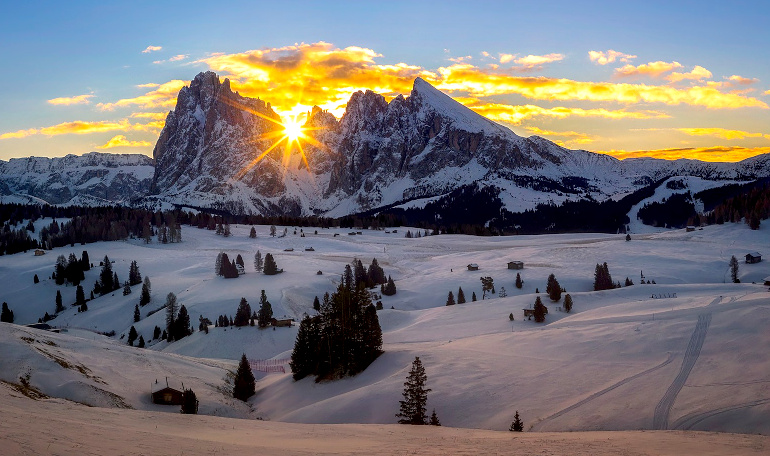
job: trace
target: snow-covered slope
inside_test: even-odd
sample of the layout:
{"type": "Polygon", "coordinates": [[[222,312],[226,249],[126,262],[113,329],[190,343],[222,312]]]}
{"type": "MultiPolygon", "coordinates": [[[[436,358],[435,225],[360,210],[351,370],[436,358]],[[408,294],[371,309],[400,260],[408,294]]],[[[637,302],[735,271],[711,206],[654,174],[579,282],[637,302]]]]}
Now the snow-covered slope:
{"type": "Polygon", "coordinates": [[[4,202],[46,202],[52,204],[70,205],[74,204],[97,205],[120,203],[127,204],[147,194],[154,171],[152,160],[147,156],[136,154],[110,154],[91,152],[81,156],[69,155],[59,158],[30,157],[0,161],[0,196],[4,202]]]}

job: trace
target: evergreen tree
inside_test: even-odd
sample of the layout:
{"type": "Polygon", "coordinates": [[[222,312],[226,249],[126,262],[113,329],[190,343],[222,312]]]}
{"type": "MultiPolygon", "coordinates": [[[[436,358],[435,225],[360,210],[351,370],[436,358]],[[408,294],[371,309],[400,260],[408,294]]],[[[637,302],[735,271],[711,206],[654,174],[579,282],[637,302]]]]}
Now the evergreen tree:
{"type": "Polygon", "coordinates": [[[235,263],[241,266],[241,267],[245,268],[244,260],[240,254],[238,254],[236,258],[235,263]]]}
{"type": "Polygon", "coordinates": [[[367,270],[362,264],[361,260],[354,260],[354,287],[358,287],[360,285],[365,287],[369,287],[369,279],[367,270]]]}
{"type": "Polygon", "coordinates": [[[138,338],[138,334],[134,326],[131,326],[128,336],[128,345],[133,346],[134,341],[138,338]]]}
{"type": "Polygon", "coordinates": [[[514,317],[512,313],[509,314],[509,319],[510,321],[514,321],[514,317]]]}
{"type": "Polygon", "coordinates": [[[477,298],[475,292],[472,292],[472,302],[476,302],[477,300],[477,298]]]}
{"type": "Polygon", "coordinates": [[[521,278],[520,273],[517,273],[515,283],[516,288],[521,289],[523,286],[523,282],[521,278]]]}
{"type": "Polygon", "coordinates": [[[249,325],[249,320],[251,316],[251,308],[246,299],[242,297],[236,312],[234,322],[237,327],[245,326],[249,325]]]}
{"type": "Polygon", "coordinates": [[[564,309],[567,313],[571,312],[572,306],[573,306],[573,302],[570,294],[566,294],[564,298],[564,309]]]}
{"type": "Polygon", "coordinates": [[[548,294],[550,299],[555,302],[559,301],[561,298],[561,287],[559,283],[554,274],[550,274],[547,281],[546,293],[548,294]]]}
{"type": "Polygon", "coordinates": [[[116,289],[120,288],[120,282],[119,280],[116,272],[113,272],[113,283],[112,281],[113,286],[112,290],[109,291],[111,291],[118,290],[116,289]]]}
{"type": "Polygon", "coordinates": [[[99,292],[103,295],[109,293],[115,289],[115,287],[113,284],[113,273],[111,263],[106,254],[102,263],[102,269],[99,276],[100,289],[99,292]]]}
{"type": "Polygon", "coordinates": [[[435,409],[433,409],[430,419],[428,424],[430,425],[437,426],[441,426],[441,424],[437,416],[435,409]]]}
{"type": "Polygon", "coordinates": [[[254,263],[255,271],[258,272],[262,272],[263,268],[263,261],[262,256],[260,251],[258,250],[255,255],[254,263]]]}
{"type": "Polygon", "coordinates": [[[175,333],[175,324],[177,309],[177,299],[175,294],[170,292],[167,296],[165,305],[166,311],[166,330],[168,337],[169,342],[174,340],[173,336],[175,333]]]}
{"type": "Polygon", "coordinates": [[[740,283],[740,280],[738,278],[739,264],[737,258],[733,255],[730,260],[729,264],[731,277],[733,283],[740,283]]]}
{"type": "Polygon", "coordinates": [[[146,344],[144,339],[143,336],[140,335],[137,347],[140,348],[145,348],[146,344]]]}
{"type": "Polygon", "coordinates": [[[498,296],[502,298],[505,297],[507,297],[507,293],[505,289],[505,287],[501,287],[500,292],[499,290],[498,296]]]}
{"type": "Polygon", "coordinates": [[[134,322],[139,322],[141,318],[141,314],[140,313],[138,303],[135,307],[133,316],[134,322]]]}
{"type": "Polygon", "coordinates": [[[55,300],[56,305],[55,312],[57,313],[61,312],[65,309],[64,308],[62,300],[62,296],[60,290],[57,290],[57,292],[55,300]]]}
{"type": "Polygon", "coordinates": [[[223,274],[222,270],[223,260],[223,252],[219,252],[216,258],[215,263],[215,275],[220,276],[224,275],[223,274]]]}
{"type": "Polygon", "coordinates": [[[266,275],[274,275],[279,273],[278,267],[271,253],[267,253],[265,256],[264,261],[263,273],[266,275]]]}
{"type": "Polygon", "coordinates": [[[294,380],[296,381],[314,373],[316,369],[317,348],[319,336],[317,322],[309,316],[305,315],[299,326],[294,348],[292,352],[290,365],[294,380]]]}
{"type": "Polygon", "coordinates": [[[318,296],[315,296],[313,303],[313,309],[318,312],[319,310],[320,312],[320,302],[318,296]]]}
{"type": "Polygon", "coordinates": [[[39,279],[37,274],[35,274],[33,280],[34,284],[35,284],[39,283],[39,279]]]}
{"type": "Polygon", "coordinates": [[[129,272],[129,276],[128,283],[133,286],[142,283],[142,278],[136,261],[132,261],[130,265],[129,272]]]}
{"type": "Polygon", "coordinates": [[[125,296],[131,294],[132,290],[131,291],[130,285],[128,281],[126,281],[125,283],[124,281],[123,294],[125,296]]]}
{"type": "Polygon", "coordinates": [[[145,276],[144,278],[139,305],[144,306],[151,302],[151,284],[149,276],[145,276]]]}
{"type": "Polygon", "coordinates": [[[3,302],[2,305],[2,310],[0,313],[0,322],[13,323],[14,321],[14,316],[13,311],[10,310],[8,306],[7,302],[3,302]]]}
{"type": "Polygon", "coordinates": [[[542,302],[541,297],[537,296],[535,301],[534,308],[534,313],[535,321],[539,323],[545,321],[546,309],[542,302]]]}
{"type": "Polygon", "coordinates": [[[230,224],[228,223],[224,223],[223,228],[223,236],[226,237],[230,237],[231,235],[231,231],[230,224]]]}
{"type": "Polygon", "coordinates": [[[75,305],[79,306],[84,305],[86,301],[84,291],[82,285],[78,285],[76,289],[76,296],[75,305]]]}
{"type": "Polygon", "coordinates": [[[376,258],[373,258],[372,262],[368,270],[369,280],[370,286],[385,284],[387,280],[383,269],[380,267],[376,258]]]}
{"type": "Polygon", "coordinates": [[[234,398],[246,401],[255,394],[255,379],[249,365],[245,352],[242,356],[234,381],[233,394],[234,398]]]}
{"type": "Polygon", "coordinates": [[[494,292],[494,283],[492,278],[490,277],[480,277],[480,279],[482,283],[482,292],[483,290],[482,300],[484,300],[487,292],[495,293],[494,292]]]}
{"type": "Polygon", "coordinates": [[[265,290],[261,290],[260,303],[260,307],[258,311],[258,323],[259,327],[263,328],[268,326],[273,316],[272,306],[268,300],[267,301],[265,290]]]}
{"type": "Polygon", "coordinates": [[[400,402],[400,412],[395,416],[401,418],[398,422],[402,424],[422,425],[427,424],[426,408],[427,402],[427,394],[431,389],[426,388],[427,375],[419,357],[415,357],[409,374],[405,383],[403,392],[404,400],[400,402]]]}
{"type": "Polygon", "coordinates": [[[192,329],[190,321],[189,315],[185,306],[181,305],[177,316],[173,324],[174,329],[173,340],[179,340],[183,338],[192,334],[192,329]]]}
{"type": "Polygon", "coordinates": [[[457,304],[461,304],[466,303],[466,299],[464,293],[461,286],[459,288],[457,296],[457,304]]]}
{"type": "Polygon", "coordinates": [[[257,237],[256,231],[254,226],[252,226],[250,230],[249,238],[254,239],[258,238],[257,237]]]}
{"type": "Polygon", "coordinates": [[[90,269],[90,261],[89,257],[88,252],[84,250],[81,255],[81,259],[80,261],[82,268],[83,271],[89,271],[90,269]]]}
{"type": "Polygon", "coordinates": [[[81,312],[86,312],[88,310],[88,306],[87,303],[84,303],[79,307],[78,311],[81,312]]]}
{"type": "Polygon", "coordinates": [[[58,285],[63,285],[66,278],[66,272],[67,261],[64,255],[58,255],[55,266],[55,283],[58,285]]]}
{"type": "Polygon", "coordinates": [[[515,412],[514,420],[511,424],[509,431],[516,432],[522,432],[523,430],[523,423],[520,418],[519,415],[518,411],[515,412]]]}
{"type": "Polygon", "coordinates": [[[270,232],[270,237],[274,237],[276,236],[276,232],[277,230],[275,225],[271,225],[269,233],[270,232]]]}
{"type": "Polygon", "coordinates": [[[153,339],[156,340],[158,340],[161,336],[161,331],[160,327],[156,325],[154,329],[153,335],[153,339]]]}
{"type": "Polygon", "coordinates": [[[197,414],[198,410],[199,401],[198,401],[195,393],[190,389],[185,389],[183,393],[183,399],[181,407],[181,414],[197,414]]]}
{"type": "Polygon", "coordinates": [[[455,300],[452,292],[451,290],[448,294],[447,300],[446,302],[446,306],[450,306],[455,305],[455,300]]]}
{"type": "Polygon", "coordinates": [[[390,275],[388,278],[387,283],[381,286],[381,292],[383,295],[390,296],[395,295],[397,291],[395,283],[390,275]]]}

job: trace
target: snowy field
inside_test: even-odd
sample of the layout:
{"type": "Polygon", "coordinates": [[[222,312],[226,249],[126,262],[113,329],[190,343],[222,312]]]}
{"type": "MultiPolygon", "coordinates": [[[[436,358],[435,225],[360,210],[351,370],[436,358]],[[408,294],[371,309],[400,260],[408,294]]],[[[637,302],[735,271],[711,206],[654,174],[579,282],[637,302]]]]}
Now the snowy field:
{"type": "MultiPolygon", "coordinates": [[[[0,301],[7,301],[19,324],[36,322],[45,312],[54,313],[56,289],[61,290],[67,309],[49,324],[71,328],[59,334],[0,323],[0,380],[18,384],[22,378],[43,394],[100,407],[123,408],[136,411],[103,411],[107,420],[131,420],[134,432],[180,439],[178,431],[148,429],[161,412],[171,412],[174,426],[181,426],[178,408],[153,405],[149,394],[156,380],[193,389],[200,399],[200,414],[296,423],[394,424],[404,381],[415,355],[422,359],[428,376],[428,410],[435,409],[444,426],[506,431],[518,409],[527,430],[544,432],[518,437],[524,453],[538,444],[533,435],[565,445],[585,445],[587,455],[593,439],[606,440],[601,433],[574,437],[546,434],[550,431],[691,430],[770,435],[770,357],[770,292],[761,282],[770,275],[770,262],[744,264],[745,253],[757,251],[770,256],[768,226],[752,232],[744,224],[729,224],[688,232],[681,230],[634,234],[628,243],[623,235],[587,234],[499,237],[448,235],[406,239],[403,226],[395,233],[363,230],[362,235],[350,236],[347,230],[308,228],[282,238],[269,238],[267,226],[257,226],[258,239],[248,239],[249,226],[233,226],[233,236],[226,239],[211,232],[184,226],[182,244],[144,244],[139,240],[60,248],[35,258],[32,252],[0,257],[0,301]],[[257,310],[260,290],[264,289],[277,317],[312,314],[312,297],[334,289],[345,264],[358,257],[367,266],[374,256],[397,284],[398,294],[382,299],[385,309],[378,312],[383,331],[385,353],[357,377],[317,385],[311,378],[294,382],[289,374],[258,374],[257,393],[246,405],[229,397],[228,382],[242,352],[252,359],[289,358],[297,328],[213,328],[173,343],[150,341],[154,326],[165,327],[164,312],[146,315],[164,304],[166,294],[173,291],[187,308],[196,329],[199,315],[215,320],[219,314],[233,315],[242,296],[257,310]],[[121,281],[126,279],[132,259],[152,282],[152,302],[142,309],[142,321],[131,321],[141,286],[125,297],[120,291],[92,300],[85,314],[68,305],[76,300],[74,286],[57,286],[50,278],[58,254],[79,256],[85,248],[96,267],[86,274],[86,295],[99,274],[98,261],[108,254],[121,281]],[[213,275],[215,258],[220,251],[245,258],[246,275],[230,280],[213,275]],[[553,273],[575,302],[572,314],[563,313],[544,294],[548,274],[553,273]],[[595,265],[606,261],[614,281],[634,280],[635,286],[599,292],[591,292],[595,265]],[[274,255],[283,275],[265,276],[254,272],[253,260],[256,250],[274,255]],[[523,319],[523,309],[533,305],[537,288],[550,311],[543,325],[523,319]],[[480,276],[492,276],[498,293],[504,286],[508,296],[482,299],[480,276]],[[147,349],[128,347],[124,340],[132,323],[149,344],[147,349]],[[740,259],[740,284],[731,284],[728,263],[732,254],[740,259]],[[461,285],[469,303],[445,307],[448,291],[456,294],[461,285]],[[507,270],[506,263],[517,259],[525,263],[522,271],[507,270]],[[517,271],[525,282],[521,291],[513,286],[517,271]],[[87,330],[117,331],[112,339],[87,330]],[[640,273],[657,284],[640,285],[640,273]],[[478,263],[480,271],[467,271],[467,263],[478,263]],[[33,285],[34,273],[42,282],[33,285]]],[[[512,443],[511,433],[401,431],[401,427],[333,427],[335,436],[371,435],[361,446],[398,441],[406,453],[426,433],[433,439],[461,439],[470,449],[475,439],[488,441],[490,453],[512,443]]],[[[713,434],[623,433],[610,438],[633,439],[643,446],[681,437],[698,454],[726,454],[706,444],[713,434]]],[[[249,432],[280,436],[299,434],[305,443],[324,428],[261,423],[249,432]]],[[[44,413],[62,417],[74,408],[86,420],[100,409],[84,409],[59,400],[45,399],[24,416],[44,413]]],[[[767,449],[767,440],[746,444],[741,436],[730,436],[739,450],[767,449]]],[[[24,407],[23,400],[2,393],[0,411],[24,407]]],[[[199,426],[231,427],[210,417],[194,417],[199,426]]],[[[227,437],[205,434],[199,438],[212,445],[227,437]]],[[[234,443],[221,441],[223,448],[233,448],[234,443]]],[[[239,451],[255,451],[246,444],[239,451]]]]}

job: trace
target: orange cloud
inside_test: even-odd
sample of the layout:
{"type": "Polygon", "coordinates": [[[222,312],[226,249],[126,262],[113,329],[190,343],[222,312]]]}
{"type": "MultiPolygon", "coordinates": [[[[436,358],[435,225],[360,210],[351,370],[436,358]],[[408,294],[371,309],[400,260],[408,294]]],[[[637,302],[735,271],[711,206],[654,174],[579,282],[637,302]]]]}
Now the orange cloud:
{"type": "Polygon", "coordinates": [[[141,52],[144,53],[149,53],[162,50],[162,46],[155,46],[151,45],[146,48],[146,49],[141,52]]]}
{"type": "Polygon", "coordinates": [[[136,118],[144,118],[151,119],[157,121],[162,121],[164,122],[167,116],[167,112],[138,112],[136,113],[132,113],[129,117],[136,118]]]}
{"type": "Polygon", "coordinates": [[[759,133],[754,133],[738,130],[733,130],[721,128],[676,128],[677,131],[693,136],[712,136],[728,140],[751,138],[762,138],[762,137],[770,139],[770,135],[759,133]]]}
{"type": "Polygon", "coordinates": [[[146,124],[132,124],[126,118],[118,121],[74,121],[61,123],[53,126],[23,130],[1,134],[0,139],[21,138],[39,134],[43,135],[52,136],[67,134],[83,134],[98,133],[110,131],[123,131],[127,132],[132,131],[158,132],[162,127],[163,122],[150,122],[146,124]]]}
{"type": "Polygon", "coordinates": [[[48,100],[46,101],[50,104],[55,105],[67,105],[86,104],[90,103],[89,98],[91,98],[95,95],[91,94],[85,94],[72,97],[60,97],[48,100]]]}
{"type": "Polygon", "coordinates": [[[608,50],[607,52],[595,51],[589,51],[589,59],[594,62],[600,65],[606,65],[614,62],[617,60],[624,63],[627,63],[638,57],[635,55],[624,54],[624,53],[612,50],[608,50]]]}
{"type": "Polygon", "coordinates": [[[613,156],[619,159],[650,157],[669,160],[674,160],[684,158],[712,162],[735,162],[761,154],[770,153],[770,147],[759,147],[749,148],[737,146],[715,146],[713,147],[683,148],[648,150],[630,151],[621,150],[595,151],[601,153],[613,156]]]}
{"type": "Polygon", "coordinates": [[[684,80],[694,80],[699,81],[705,79],[709,79],[712,77],[712,73],[706,69],[700,66],[695,66],[692,71],[687,73],[673,72],[669,75],[664,78],[673,83],[678,82],[684,80]]]}
{"type": "MultiPolygon", "coordinates": [[[[570,138],[568,142],[578,144],[584,144],[592,142],[596,140],[596,137],[583,133],[572,131],[553,131],[541,129],[537,127],[524,127],[536,135],[544,137],[548,136],[560,138],[570,138]]],[[[558,145],[563,145],[560,141],[556,141],[558,145]]]]}
{"type": "MultiPolygon", "coordinates": [[[[535,55],[529,55],[516,59],[514,62],[527,68],[532,68],[541,66],[545,64],[557,61],[563,60],[564,56],[563,54],[553,53],[541,56],[535,55]]],[[[503,62],[501,57],[501,63],[506,63],[503,62]]]]}
{"type": "Polygon", "coordinates": [[[32,129],[21,130],[0,134],[0,140],[5,139],[15,139],[24,138],[38,133],[38,129],[30,128],[32,129]]]}
{"type": "Polygon", "coordinates": [[[667,114],[657,111],[635,111],[609,110],[602,108],[590,109],[563,107],[544,108],[536,105],[513,105],[494,103],[481,103],[477,98],[455,98],[460,102],[476,112],[494,120],[516,125],[527,119],[539,117],[562,119],[570,117],[590,117],[612,119],[638,119],[669,118],[667,114]]]}
{"type": "Polygon", "coordinates": [[[664,73],[671,71],[675,69],[682,68],[681,64],[677,62],[669,62],[658,61],[636,66],[629,64],[615,70],[615,77],[626,77],[647,76],[655,78],[660,76],[664,73]]]}
{"type": "Polygon", "coordinates": [[[532,99],[545,100],[571,100],[604,101],[632,104],[642,102],[675,105],[685,104],[716,109],[751,107],[770,109],[766,103],[755,98],[734,94],[723,93],[713,87],[701,86],[681,88],[640,84],[598,82],[588,82],[541,77],[520,77],[486,71],[467,64],[456,64],[449,67],[438,68],[441,78],[433,83],[441,90],[466,92],[474,97],[510,94],[518,94],[532,99]]]}
{"type": "MultiPolygon", "coordinates": [[[[111,110],[120,107],[133,106],[138,106],[145,109],[157,108],[161,107],[168,108],[175,106],[178,91],[188,83],[186,81],[178,80],[173,80],[156,86],[154,90],[138,97],[119,100],[113,103],[99,103],[97,106],[103,110],[111,110]]],[[[148,84],[143,84],[144,87],[153,87],[148,84]]]]}
{"type": "Polygon", "coordinates": [[[96,146],[97,149],[109,149],[117,147],[149,147],[153,145],[147,141],[133,141],[127,140],[124,135],[117,135],[112,138],[105,144],[100,146],[96,146]]]}

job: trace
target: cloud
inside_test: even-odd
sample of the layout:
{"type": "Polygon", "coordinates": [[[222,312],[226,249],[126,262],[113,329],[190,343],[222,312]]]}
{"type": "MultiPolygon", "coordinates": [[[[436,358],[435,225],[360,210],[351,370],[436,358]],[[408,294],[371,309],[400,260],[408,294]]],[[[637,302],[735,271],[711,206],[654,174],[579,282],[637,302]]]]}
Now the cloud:
{"type": "Polygon", "coordinates": [[[723,93],[713,87],[701,86],[682,88],[642,84],[578,81],[562,78],[532,77],[521,77],[488,71],[466,64],[456,64],[451,66],[439,68],[440,79],[434,81],[438,88],[447,91],[463,91],[474,97],[483,97],[496,95],[517,94],[531,99],[544,100],[579,100],[599,102],[614,102],[626,104],[644,103],[659,103],[667,105],[678,105],[683,104],[718,109],[753,107],[770,109],[766,103],[755,98],[734,94],[723,93]]]}
{"type": "Polygon", "coordinates": [[[684,67],[678,62],[669,62],[658,61],[636,66],[629,64],[616,69],[615,74],[616,77],[628,77],[647,76],[656,78],[667,72],[684,67]]]}
{"type": "Polygon", "coordinates": [[[762,138],[762,137],[770,139],[770,134],[754,133],[738,130],[733,130],[721,128],[713,128],[676,128],[675,130],[691,136],[711,136],[723,139],[730,140],[750,138],[762,138]]]}
{"type": "MultiPolygon", "coordinates": [[[[549,54],[540,56],[536,55],[529,55],[516,59],[514,62],[527,68],[539,67],[545,64],[550,63],[557,61],[563,60],[564,54],[553,53],[549,54]]],[[[505,63],[501,59],[501,63],[505,63]]]]}
{"type": "Polygon", "coordinates": [[[763,95],[770,95],[770,90],[766,90],[768,91],[763,92],[763,95]]]}
{"type": "Polygon", "coordinates": [[[630,151],[621,150],[599,151],[595,152],[613,156],[619,159],[650,157],[669,160],[674,160],[684,158],[712,162],[735,162],[761,154],[770,153],[770,147],[759,147],[749,148],[738,146],[716,146],[712,147],[682,148],[630,151]]]}
{"type": "Polygon", "coordinates": [[[167,62],[175,62],[183,60],[189,57],[189,55],[184,54],[181,54],[173,56],[166,60],[159,60],[153,61],[153,64],[161,64],[167,62]]]}
{"type": "Polygon", "coordinates": [[[712,77],[712,73],[706,69],[700,66],[695,66],[692,71],[687,73],[673,72],[669,75],[664,78],[673,83],[678,82],[684,80],[692,80],[699,81],[705,79],[709,79],[712,77]]]}
{"type": "Polygon", "coordinates": [[[85,94],[72,97],[60,97],[47,100],[48,103],[54,105],[67,105],[86,104],[90,104],[89,98],[91,98],[95,95],[91,94],[85,94]]]}
{"type": "Polygon", "coordinates": [[[504,64],[514,60],[517,56],[513,54],[500,54],[499,63],[504,64]]]}
{"type": "Polygon", "coordinates": [[[96,146],[97,149],[109,149],[117,147],[149,147],[153,145],[147,141],[133,141],[127,140],[124,135],[117,135],[112,138],[105,144],[100,146],[96,146]]]}
{"type": "Polygon", "coordinates": [[[138,112],[136,113],[132,113],[129,117],[136,118],[146,118],[158,121],[165,121],[167,116],[167,112],[138,112]]]}
{"type": "MultiPolygon", "coordinates": [[[[568,138],[568,143],[581,144],[586,144],[594,141],[598,138],[589,134],[572,131],[554,131],[541,129],[537,127],[531,126],[532,127],[524,127],[534,134],[543,137],[547,136],[561,138],[568,138]]],[[[563,145],[561,141],[557,141],[557,144],[563,145]]]]}
{"type": "Polygon", "coordinates": [[[472,56],[468,55],[460,57],[452,57],[448,58],[448,60],[456,63],[461,63],[463,62],[472,60],[472,56]]]}
{"type": "Polygon", "coordinates": [[[79,135],[84,134],[98,133],[110,131],[121,131],[128,132],[133,131],[158,132],[162,127],[163,122],[151,122],[144,124],[132,124],[126,119],[115,121],[76,121],[66,122],[47,127],[35,128],[0,134],[0,139],[21,138],[27,137],[33,135],[42,135],[53,136],[69,134],[75,134],[79,135]]]}
{"type": "Polygon", "coordinates": [[[151,45],[146,48],[146,49],[141,52],[144,53],[149,53],[162,50],[162,46],[155,46],[151,45]]]}
{"type": "Polygon", "coordinates": [[[741,85],[750,85],[755,83],[759,81],[759,79],[755,78],[747,78],[737,75],[731,75],[728,79],[731,83],[741,85]]]}
{"type": "Polygon", "coordinates": [[[624,53],[612,50],[608,50],[607,52],[595,51],[589,51],[589,57],[591,61],[596,63],[600,65],[606,65],[614,62],[617,60],[624,63],[627,63],[638,57],[635,55],[624,54],[624,53]]]}
{"type": "MultiPolygon", "coordinates": [[[[161,107],[168,108],[175,106],[178,91],[188,83],[186,81],[178,80],[174,80],[155,86],[155,89],[143,95],[132,98],[122,99],[112,103],[100,103],[96,105],[103,110],[112,110],[116,108],[130,106],[138,106],[145,109],[157,108],[161,107]]],[[[144,87],[154,87],[149,84],[143,84],[144,87]]]]}

